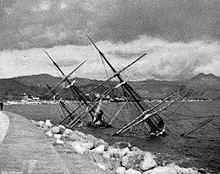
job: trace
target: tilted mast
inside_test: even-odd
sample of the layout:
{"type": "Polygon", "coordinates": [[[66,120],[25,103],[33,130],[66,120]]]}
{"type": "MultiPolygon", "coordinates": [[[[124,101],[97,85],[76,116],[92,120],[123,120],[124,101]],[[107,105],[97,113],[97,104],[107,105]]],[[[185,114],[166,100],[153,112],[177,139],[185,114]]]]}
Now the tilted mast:
{"type": "MultiPolygon", "coordinates": [[[[59,101],[61,105],[65,110],[68,114],[69,116],[71,113],[71,112],[66,106],[62,100],[59,101]]],[[[49,90],[53,89],[51,88],[53,87],[50,87],[47,83],[46,85],[49,90]]],[[[56,95],[52,90],[52,94],[55,96],[56,95]]]]}
{"type": "MultiPolygon", "coordinates": [[[[141,110],[142,112],[146,110],[145,109],[144,106],[140,103],[138,98],[134,95],[138,95],[137,94],[131,86],[125,82],[122,86],[126,89],[126,91],[130,94],[141,110]]],[[[119,72],[118,74],[117,72],[111,64],[104,55],[98,48],[95,44],[91,39],[91,38],[87,36],[88,38],[97,50],[102,57],[106,62],[115,74],[116,73],[117,73],[116,77],[119,79],[120,83],[124,82],[124,81],[121,76],[119,72]]],[[[146,54],[147,53],[143,54],[146,55],[146,54]]]]}
{"type": "MultiPolygon", "coordinates": [[[[117,74],[116,77],[118,78],[121,83],[123,83],[123,85],[122,85],[134,100],[137,105],[138,105],[142,112],[143,113],[144,113],[145,115],[146,111],[144,107],[134,94],[136,94],[136,93],[132,87],[124,81],[120,75],[121,74],[117,74]]],[[[156,120],[158,119],[163,121],[162,122],[164,121],[162,119],[157,113],[156,111],[154,114],[149,117],[150,118],[146,120],[149,125],[149,126],[151,129],[151,131],[156,128],[160,131],[164,130],[164,125],[162,129],[163,130],[160,130],[158,129],[159,127],[156,122],[152,120],[157,119],[156,120]],[[151,117],[152,119],[151,121],[150,119],[151,117]],[[157,116],[157,118],[154,117],[157,116]]],[[[95,44],[91,39],[91,38],[87,36],[88,38],[99,53],[101,56],[106,62],[115,74],[116,73],[118,73],[117,72],[107,59],[104,55],[98,48],[95,44]]]]}
{"type": "MultiPolygon", "coordinates": [[[[74,94],[76,94],[79,100],[83,101],[83,103],[87,106],[89,106],[88,101],[87,103],[86,98],[82,91],[76,86],[75,85],[71,83],[71,81],[67,78],[66,80],[71,87],[70,88],[71,92],[74,94]]],[[[46,51],[45,52],[50,59],[57,68],[61,73],[64,77],[65,75],[64,73],[56,63],[46,51]]]]}

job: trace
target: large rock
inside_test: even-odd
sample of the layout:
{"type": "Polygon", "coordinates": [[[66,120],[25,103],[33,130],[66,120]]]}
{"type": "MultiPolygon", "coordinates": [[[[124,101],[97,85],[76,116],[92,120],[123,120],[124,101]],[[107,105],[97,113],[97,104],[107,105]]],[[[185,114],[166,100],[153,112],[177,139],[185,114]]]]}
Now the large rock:
{"type": "Polygon", "coordinates": [[[80,135],[75,132],[71,132],[73,133],[67,137],[67,140],[74,141],[80,141],[81,137],[80,135]]]}
{"type": "Polygon", "coordinates": [[[105,150],[109,149],[108,148],[108,143],[101,139],[98,139],[98,137],[94,144],[94,147],[98,147],[100,145],[105,145],[105,150]]]}
{"type": "Polygon", "coordinates": [[[42,129],[42,131],[43,129],[45,133],[46,132],[50,130],[50,126],[49,128],[45,123],[42,129]]]}
{"type": "Polygon", "coordinates": [[[144,152],[144,158],[142,162],[140,164],[140,168],[145,171],[146,170],[147,170],[156,166],[157,164],[155,160],[153,159],[157,158],[149,152],[144,152]]]}
{"type": "Polygon", "coordinates": [[[90,134],[87,134],[87,139],[93,142],[94,142],[94,144],[99,140],[94,136],[90,134]]]}
{"type": "Polygon", "coordinates": [[[60,130],[61,129],[57,126],[55,126],[51,128],[52,133],[55,134],[59,134],[60,130]]]}
{"type": "Polygon", "coordinates": [[[81,146],[89,150],[92,148],[93,148],[93,142],[89,141],[85,142],[81,142],[81,146]]]}
{"type": "Polygon", "coordinates": [[[62,135],[60,134],[53,134],[54,138],[57,139],[61,139],[62,135]]]}
{"type": "Polygon", "coordinates": [[[91,150],[91,152],[100,153],[100,154],[104,152],[105,148],[105,145],[103,144],[101,145],[100,145],[97,147],[91,150]]]}
{"type": "Polygon", "coordinates": [[[108,151],[104,151],[103,153],[103,157],[106,158],[110,158],[110,153],[108,151]]]}
{"type": "Polygon", "coordinates": [[[63,136],[69,136],[74,132],[70,129],[66,128],[64,132],[63,131],[63,136]]]}
{"type": "Polygon", "coordinates": [[[78,141],[73,141],[75,142],[69,142],[73,149],[78,153],[82,154],[87,151],[88,151],[88,149],[82,146],[82,143],[78,141]]]}
{"type": "Polygon", "coordinates": [[[53,127],[53,125],[50,120],[46,120],[45,123],[45,125],[49,128],[53,127]]]}
{"type": "Polygon", "coordinates": [[[128,169],[130,168],[135,169],[139,168],[140,165],[144,158],[144,155],[141,153],[135,152],[131,152],[126,155],[122,157],[122,166],[123,166],[128,169]]]}
{"type": "MultiPolygon", "coordinates": [[[[107,153],[110,157],[111,158],[120,158],[120,154],[119,156],[121,150],[120,149],[112,148],[114,147],[109,147],[107,153]]],[[[106,154],[105,153],[105,155],[106,155],[106,154]]]]}
{"type": "Polygon", "coordinates": [[[114,143],[113,147],[117,149],[121,149],[130,148],[132,147],[130,143],[126,142],[117,142],[115,143],[114,143]]]}
{"type": "Polygon", "coordinates": [[[83,133],[77,130],[74,130],[70,137],[73,138],[73,142],[75,138],[75,141],[86,142],[88,141],[86,134],[83,133]]]}
{"type": "Polygon", "coordinates": [[[100,168],[104,170],[107,170],[107,166],[106,168],[105,164],[101,163],[96,163],[96,165],[100,168]]]}
{"type": "Polygon", "coordinates": [[[112,163],[111,160],[104,158],[103,157],[101,154],[95,153],[91,153],[91,150],[90,152],[86,152],[84,155],[91,161],[95,164],[99,166],[101,168],[105,170],[113,170],[113,168],[114,168],[112,163]]]}
{"type": "Polygon", "coordinates": [[[62,125],[58,125],[59,129],[60,127],[60,132],[58,133],[63,134],[65,131],[65,127],[62,125]]]}
{"type": "Polygon", "coordinates": [[[37,126],[43,128],[45,123],[44,121],[38,121],[36,124],[37,126]]]}
{"type": "Polygon", "coordinates": [[[127,154],[129,154],[131,152],[127,146],[126,148],[120,149],[119,152],[120,158],[121,158],[127,154]]]}
{"type": "Polygon", "coordinates": [[[141,174],[141,172],[133,169],[130,169],[126,170],[125,174],[141,174]]]}
{"type": "Polygon", "coordinates": [[[53,137],[53,134],[51,130],[48,131],[44,134],[49,138],[53,137]]]}
{"type": "Polygon", "coordinates": [[[121,166],[121,160],[119,159],[109,159],[110,163],[111,161],[112,167],[114,171],[121,166]]]}
{"type": "Polygon", "coordinates": [[[60,140],[61,139],[56,139],[56,140],[55,144],[58,145],[64,145],[64,141],[60,140]]]}
{"type": "Polygon", "coordinates": [[[115,172],[117,173],[115,174],[125,174],[126,168],[124,167],[118,167],[115,172]]]}

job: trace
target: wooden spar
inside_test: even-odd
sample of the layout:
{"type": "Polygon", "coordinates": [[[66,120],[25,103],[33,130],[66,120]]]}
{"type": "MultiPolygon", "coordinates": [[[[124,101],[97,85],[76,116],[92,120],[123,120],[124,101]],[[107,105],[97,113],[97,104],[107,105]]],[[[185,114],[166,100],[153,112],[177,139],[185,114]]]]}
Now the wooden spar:
{"type": "Polygon", "coordinates": [[[105,83],[109,81],[124,71],[132,65],[138,61],[146,55],[148,53],[145,53],[143,54],[138,58],[134,61],[122,69],[115,73],[114,74],[114,75],[108,78],[108,79],[101,83],[95,88],[90,91],[91,93],[91,91],[96,89],[103,85],[105,83]]]}
{"type": "MultiPolygon", "coordinates": [[[[122,132],[120,131],[122,131],[133,124],[137,121],[143,117],[142,113],[141,115],[136,118],[130,122],[118,131],[116,131],[118,132],[112,135],[117,135],[118,134],[122,132]]],[[[151,108],[145,111],[146,113],[146,114],[152,111],[156,108],[163,104],[170,98],[176,94],[177,93],[174,93],[172,94],[167,97],[163,99],[163,101],[151,108]]]]}
{"type": "Polygon", "coordinates": [[[120,130],[113,134],[113,136],[118,135],[121,133],[122,133],[135,126],[139,124],[147,119],[151,116],[156,114],[161,111],[165,109],[172,104],[181,98],[183,97],[181,96],[179,96],[179,97],[170,102],[165,106],[156,111],[155,111],[151,113],[150,114],[148,110],[147,110],[143,112],[139,117],[138,115],[139,120],[140,118],[142,119],[138,121],[136,120],[133,122],[125,126],[121,129],[120,130]],[[138,122],[135,122],[136,121],[138,122]]]}
{"type": "Polygon", "coordinates": [[[61,73],[64,77],[65,75],[63,71],[62,71],[58,65],[57,63],[56,65],[56,63],[49,54],[45,51],[45,52],[50,59],[57,68],[61,73]]]}
{"type": "Polygon", "coordinates": [[[77,124],[80,120],[84,119],[87,114],[90,113],[91,113],[91,111],[95,108],[96,104],[96,102],[108,95],[113,89],[109,89],[111,90],[107,90],[101,95],[103,96],[101,96],[97,99],[95,101],[93,105],[92,106],[91,105],[89,109],[76,117],[70,124],[69,128],[71,128],[77,124]]]}
{"type": "MultiPolygon", "coordinates": [[[[122,87],[124,87],[126,90],[132,97],[142,111],[142,112],[146,110],[145,109],[144,107],[139,101],[134,94],[134,91],[132,87],[126,83],[125,82],[122,87]]],[[[106,62],[115,74],[116,73],[117,73],[117,72],[107,59],[104,55],[98,48],[95,44],[91,39],[91,38],[87,36],[88,38],[94,46],[101,56],[106,62]]],[[[119,74],[116,74],[116,76],[122,84],[123,81],[124,82],[124,81],[120,75],[120,72],[119,74]]]]}
{"type": "Polygon", "coordinates": [[[79,108],[83,106],[83,104],[81,104],[70,113],[68,113],[70,114],[59,123],[62,124],[67,120],[67,119],[72,117],[72,116],[79,108]]]}
{"type": "MultiPolygon", "coordinates": [[[[122,87],[122,89],[125,89],[126,93],[131,96],[134,100],[134,101],[139,108],[142,112],[142,113],[146,111],[144,105],[140,102],[136,96],[138,96],[139,97],[133,88],[127,83],[125,83],[122,87]]],[[[98,48],[92,40],[87,36],[88,38],[94,46],[101,56],[106,62],[112,70],[115,74],[116,72],[116,71],[110,63],[105,56],[98,48]]],[[[155,131],[153,129],[156,127],[159,131],[163,131],[164,129],[164,125],[160,126],[156,125],[150,120],[146,120],[151,130],[151,131],[155,131]]],[[[116,76],[122,84],[123,80],[124,81],[120,75],[121,74],[117,74],[116,76]]],[[[162,119],[156,112],[155,114],[161,120],[162,120],[162,119]]],[[[150,107],[152,106],[148,105],[149,108],[152,108],[150,107]]],[[[146,102],[145,105],[147,105],[146,102]]],[[[153,114],[152,117],[154,117],[153,114]]]]}
{"type": "Polygon", "coordinates": [[[113,89],[117,88],[121,85],[123,84],[121,83],[117,85],[113,88],[105,91],[100,97],[96,99],[93,105],[91,106],[90,107],[88,110],[81,114],[73,120],[70,124],[69,128],[71,128],[77,124],[80,120],[84,119],[86,115],[92,111],[95,107],[96,106],[96,102],[97,102],[107,96],[113,89]]]}
{"type": "MultiPolygon", "coordinates": [[[[69,116],[71,113],[72,112],[68,109],[67,108],[63,101],[61,99],[59,102],[64,109],[65,109],[69,116]]],[[[51,90],[51,88],[47,83],[46,85],[49,90],[51,90]]],[[[56,95],[52,90],[53,95],[55,95],[56,97],[56,95]]]]}
{"type": "Polygon", "coordinates": [[[110,122],[108,123],[111,125],[113,121],[117,118],[118,114],[119,114],[128,102],[127,100],[123,105],[117,112],[110,122]]]}
{"type": "Polygon", "coordinates": [[[79,65],[70,73],[66,76],[52,88],[46,95],[49,95],[47,94],[51,93],[51,91],[52,91],[59,85],[67,80],[75,71],[85,63],[85,61],[84,61],[79,65]]]}
{"type": "MultiPolygon", "coordinates": [[[[71,83],[71,81],[67,78],[66,80],[69,85],[71,86],[70,89],[74,96],[76,94],[78,98],[82,103],[83,100],[83,102],[86,106],[90,106],[89,105],[86,100],[86,98],[82,91],[79,90],[75,85],[71,83]]],[[[45,51],[45,52],[50,59],[57,68],[61,73],[64,77],[65,75],[64,73],[56,63],[49,54],[45,51]]]]}
{"type": "Polygon", "coordinates": [[[193,129],[187,132],[180,135],[181,136],[186,136],[191,133],[201,128],[212,121],[216,118],[220,116],[220,115],[214,115],[212,116],[206,120],[200,123],[193,129]]]}

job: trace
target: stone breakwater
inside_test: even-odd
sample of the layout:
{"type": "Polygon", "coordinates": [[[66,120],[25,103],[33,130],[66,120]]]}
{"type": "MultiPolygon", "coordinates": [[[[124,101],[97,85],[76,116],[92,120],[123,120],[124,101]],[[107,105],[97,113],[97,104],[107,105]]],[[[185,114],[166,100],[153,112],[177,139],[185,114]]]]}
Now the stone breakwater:
{"type": "Polygon", "coordinates": [[[201,174],[208,174],[209,172],[202,169],[192,168],[187,168],[181,167],[174,163],[165,163],[157,158],[155,155],[149,152],[143,151],[136,147],[133,147],[130,143],[124,142],[118,142],[111,146],[108,143],[101,139],[97,138],[90,134],[86,134],[77,130],[71,130],[61,125],[53,125],[50,120],[42,121],[37,122],[32,120],[35,125],[44,131],[46,136],[52,140],[54,146],[59,145],[65,147],[71,148],[76,153],[78,153],[84,156],[91,162],[103,170],[109,173],[120,174],[201,174]]]}

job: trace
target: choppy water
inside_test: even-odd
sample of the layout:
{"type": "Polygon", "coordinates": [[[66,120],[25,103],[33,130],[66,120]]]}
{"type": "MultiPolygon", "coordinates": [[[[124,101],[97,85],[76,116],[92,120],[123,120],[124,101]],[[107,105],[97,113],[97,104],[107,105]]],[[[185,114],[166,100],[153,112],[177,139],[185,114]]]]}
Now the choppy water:
{"type": "Polygon", "coordinates": [[[136,146],[143,150],[147,151],[154,152],[158,157],[163,158],[163,161],[171,162],[175,162],[184,167],[192,167],[205,168],[210,169],[216,172],[220,172],[220,142],[219,138],[213,138],[208,137],[204,138],[194,136],[188,137],[182,137],[179,135],[175,135],[171,133],[164,137],[149,137],[148,135],[144,136],[132,135],[110,136],[117,130],[111,129],[106,129],[82,128],[81,130],[85,132],[85,133],[89,133],[103,139],[111,145],[117,142],[130,142],[134,146],[136,146]]]}
{"type": "MultiPolygon", "coordinates": [[[[128,134],[121,136],[115,136],[117,137],[110,136],[120,127],[115,128],[103,129],[104,128],[98,129],[85,127],[81,128],[81,131],[92,134],[107,141],[110,145],[120,141],[129,142],[133,145],[138,147],[143,150],[154,152],[159,157],[168,162],[175,161],[181,166],[188,167],[208,168],[216,172],[220,172],[220,116],[200,129],[194,132],[187,137],[181,137],[180,135],[185,132],[194,128],[201,122],[207,119],[211,115],[216,114],[214,115],[220,114],[220,101],[212,101],[210,102],[187,102],[182,105],[181,102],[171,106],[169,113],[167,110],[163,118],[167,127],[168,136],[162,137],[150,138],[147,134],[145,135],[141,132],[134,134],[128,134]]],[[[30,119],[41,120],[51,119],[54,124],[58,123],[61,119],[62,112],[57,105],[21,105],[19,106],[5,106],[4,110],[10,111],[24,116],[30,119]]]]}

